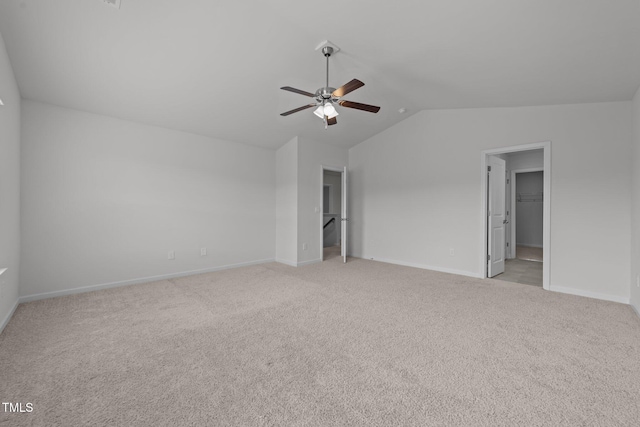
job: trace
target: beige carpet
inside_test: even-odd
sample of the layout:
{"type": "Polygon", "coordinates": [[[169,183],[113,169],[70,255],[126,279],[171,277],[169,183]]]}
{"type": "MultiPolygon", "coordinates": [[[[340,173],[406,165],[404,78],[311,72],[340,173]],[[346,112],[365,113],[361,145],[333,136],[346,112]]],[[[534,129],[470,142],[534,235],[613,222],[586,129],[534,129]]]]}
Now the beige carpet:
{"type": "Polygon", "coordinates": [[[496,426],[569,425],[636,426],[640,417],[640,320],[629,306],[544,291],[535,287],[492,280],[480,280],[363,260],[353,260],[344,266],[338,258],[301,268],[270,264],[21,304],[0,338],[0,398],[4,402],[33,402],[32,414],[0,414],[0,426],[73,426],[226,426],[401,426],[451,425],[496,426]]]}

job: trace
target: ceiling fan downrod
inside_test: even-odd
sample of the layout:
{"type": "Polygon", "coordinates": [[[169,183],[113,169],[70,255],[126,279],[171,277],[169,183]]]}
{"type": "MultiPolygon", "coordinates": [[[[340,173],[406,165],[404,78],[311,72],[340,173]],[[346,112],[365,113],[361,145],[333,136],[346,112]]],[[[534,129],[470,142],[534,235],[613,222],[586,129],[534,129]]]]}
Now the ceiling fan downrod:
{"type": "Polygon", "coordinates": [[[329,78],[329,58],[333,52],[334,50],[333,48],[329,46],[325,46],[322,50],[323,53],[326,58],[326,83],[325,88],[329,88],[329,82],[328,84],[329,78]]]}

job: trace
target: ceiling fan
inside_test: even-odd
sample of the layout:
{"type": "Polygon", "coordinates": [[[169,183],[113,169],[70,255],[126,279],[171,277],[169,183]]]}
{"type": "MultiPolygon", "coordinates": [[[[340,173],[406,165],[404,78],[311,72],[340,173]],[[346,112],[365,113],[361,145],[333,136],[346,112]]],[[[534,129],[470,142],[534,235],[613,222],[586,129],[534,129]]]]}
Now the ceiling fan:
{"type": "Polygon", "coordinates": [[[352,108],[369,112],[376,113],[380,110],[380,107],[371,105],[354,102],[340,99],[345,95],[363,86],[364,82],[354,79],[337,89],[329,87],[329,58],[335,50],[330,46],[324,46],[322,52],[326,58],[326,86],[318,89],[314,94],[288,86],[281,87],[281,89],[314,98],[316,102],[279,114],[285,116],[310,108],[317,107],[314,113],[324,121],[325,127],[336,124],[338,113],[335,107],[337,105],[348,108],[352,108]]]}

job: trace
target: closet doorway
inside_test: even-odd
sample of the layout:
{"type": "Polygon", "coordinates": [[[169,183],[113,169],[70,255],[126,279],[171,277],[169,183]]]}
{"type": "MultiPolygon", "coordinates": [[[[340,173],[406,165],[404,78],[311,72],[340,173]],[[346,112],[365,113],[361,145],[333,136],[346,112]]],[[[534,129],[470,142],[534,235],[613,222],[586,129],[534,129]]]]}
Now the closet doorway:
{"type": "Polygon", "coordinates": [[[483,151],[482,156],[483,238],[482,262],[484,266],[483,277],[489,277],[500,280],[550,288],[550,267],[549,263],[550,235],[549,227],[551,214],[550,205],[550,141],[483,151]],[[518,181],[522,184],[518,190],[518,181]]]}
{"type": "MultiPolygon", "coordinates": [[[[512,169],[508,171],[507,188],[509,203],[507,203],[508,225],[505,250],[506,254],[505,267],[503,273],[494,277],[495,279],[535,286],[543,287],[544,233],[544,173],[543,168],[531,168],[527,169],[512,169]]],[[[516,158],[509,154],[507,160],[516,160],[519,154],[515,154],[516,158]]]]}

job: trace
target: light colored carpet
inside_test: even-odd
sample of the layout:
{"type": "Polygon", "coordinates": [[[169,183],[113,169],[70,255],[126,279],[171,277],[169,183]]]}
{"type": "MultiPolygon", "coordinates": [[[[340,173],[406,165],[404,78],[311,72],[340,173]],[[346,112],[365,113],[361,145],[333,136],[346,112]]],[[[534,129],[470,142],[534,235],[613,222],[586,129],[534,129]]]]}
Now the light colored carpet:
{"type": "Polygon", "coordinates": [[[291,426],[560,425],[637,425],[640,418],[640,318],[626,305],[549,292],[533,287],[488,279],[482,280],[364,260],[353,260],[343,265],[338,258],[300,268],[269,264],[21,304],[0,338],[0,397],[2,401],[33,402],[32,414],[0,414],[0,425],[96,426],[265,425],[291,426]]]}

